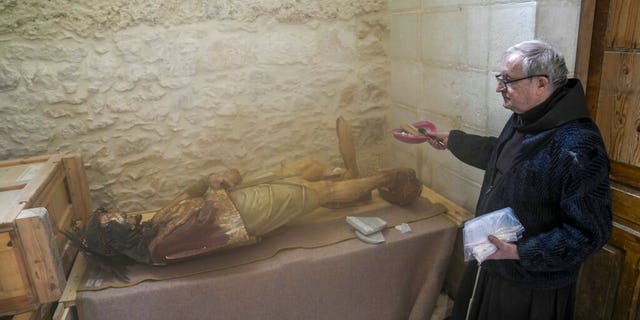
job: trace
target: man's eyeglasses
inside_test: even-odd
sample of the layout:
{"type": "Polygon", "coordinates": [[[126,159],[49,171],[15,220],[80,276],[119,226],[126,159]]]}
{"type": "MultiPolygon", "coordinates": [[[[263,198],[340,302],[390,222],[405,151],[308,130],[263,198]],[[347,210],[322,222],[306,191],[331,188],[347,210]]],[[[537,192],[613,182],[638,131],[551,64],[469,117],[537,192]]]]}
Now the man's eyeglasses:
{"type": "Polygon", "coordinates": [[[528,76],[520,78],[512,79],[506,78],[501,74],[496,74],[495,77],[497,82],[506,88],[508,84],[523,80],[541,76],[544,77],[548,78],[548,76],[543,74],[540,74],[528,76]]]}

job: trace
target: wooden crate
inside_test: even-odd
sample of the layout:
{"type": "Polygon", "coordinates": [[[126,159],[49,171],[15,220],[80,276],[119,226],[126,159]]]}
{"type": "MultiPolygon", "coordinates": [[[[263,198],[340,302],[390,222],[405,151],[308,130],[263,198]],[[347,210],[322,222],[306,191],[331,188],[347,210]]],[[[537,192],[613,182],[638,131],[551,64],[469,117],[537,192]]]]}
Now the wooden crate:
{"type": "Polygon", "coordinates": [[[41,309],[42,306],[57,301],[62,292],[77,252],[58,230],[69,229],[72,222],[77,220],[84,222],[90,211],[90,203],[86,178],[79,156],[49,155],[38,157],[5,161],[0,161],[0,316],[17,314],[41,309]]]}

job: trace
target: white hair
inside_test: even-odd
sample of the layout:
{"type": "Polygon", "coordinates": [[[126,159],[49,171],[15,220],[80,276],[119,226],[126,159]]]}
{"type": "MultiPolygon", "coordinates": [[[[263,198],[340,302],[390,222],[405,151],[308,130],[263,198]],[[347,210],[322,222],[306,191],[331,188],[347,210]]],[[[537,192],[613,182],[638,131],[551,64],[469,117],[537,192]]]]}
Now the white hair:
{"type": "Polygon", "coordinates": [[[506,50],[503,56],[505,58],[514,54],[521,56],[523,58],[522,65],[523,71],[527,76],[538,75],[546,75],[554,90],[565,85],[567,81],[568,70],[563,55],[555,48],[551,45],[543,41],[537,40],[531,40],[519,43],[506,50]]]}

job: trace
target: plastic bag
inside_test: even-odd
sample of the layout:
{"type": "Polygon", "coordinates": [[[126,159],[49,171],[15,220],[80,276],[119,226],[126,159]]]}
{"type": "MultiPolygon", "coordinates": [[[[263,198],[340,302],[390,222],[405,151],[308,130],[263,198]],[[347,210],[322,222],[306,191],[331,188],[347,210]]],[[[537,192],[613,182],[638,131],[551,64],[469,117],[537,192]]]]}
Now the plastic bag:
{"type": "Polygon", "coordinates": [[[494,253],[497,249],[488,239],[488,235],[493,235],[499,239],[508,242],[514,242],[521,238],[524,231],[524,228],[515,215],[512,209],[507,207],[472,219],[465,222],[463,232],[464,254],[464,261],[469,261],[474,259],[481,263],[489,256],[494,253]]]}

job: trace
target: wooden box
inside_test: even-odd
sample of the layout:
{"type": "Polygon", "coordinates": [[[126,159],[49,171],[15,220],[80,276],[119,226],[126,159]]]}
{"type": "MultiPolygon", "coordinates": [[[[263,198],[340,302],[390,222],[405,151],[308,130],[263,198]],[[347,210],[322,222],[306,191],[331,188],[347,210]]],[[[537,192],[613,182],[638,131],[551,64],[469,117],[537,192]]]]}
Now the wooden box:
{"type": "Polygon", "coordinates": [[[73,221],[85,221],[90,211],[90,203],[86,178],[80,158],[76,156],[49,155],[45,156],[16,160],[0,161],[0,316],[16,314],[40,309],[44,305],[57,301],[63,290],[77,251],[58,230],[69,229],[73,221]]]}

